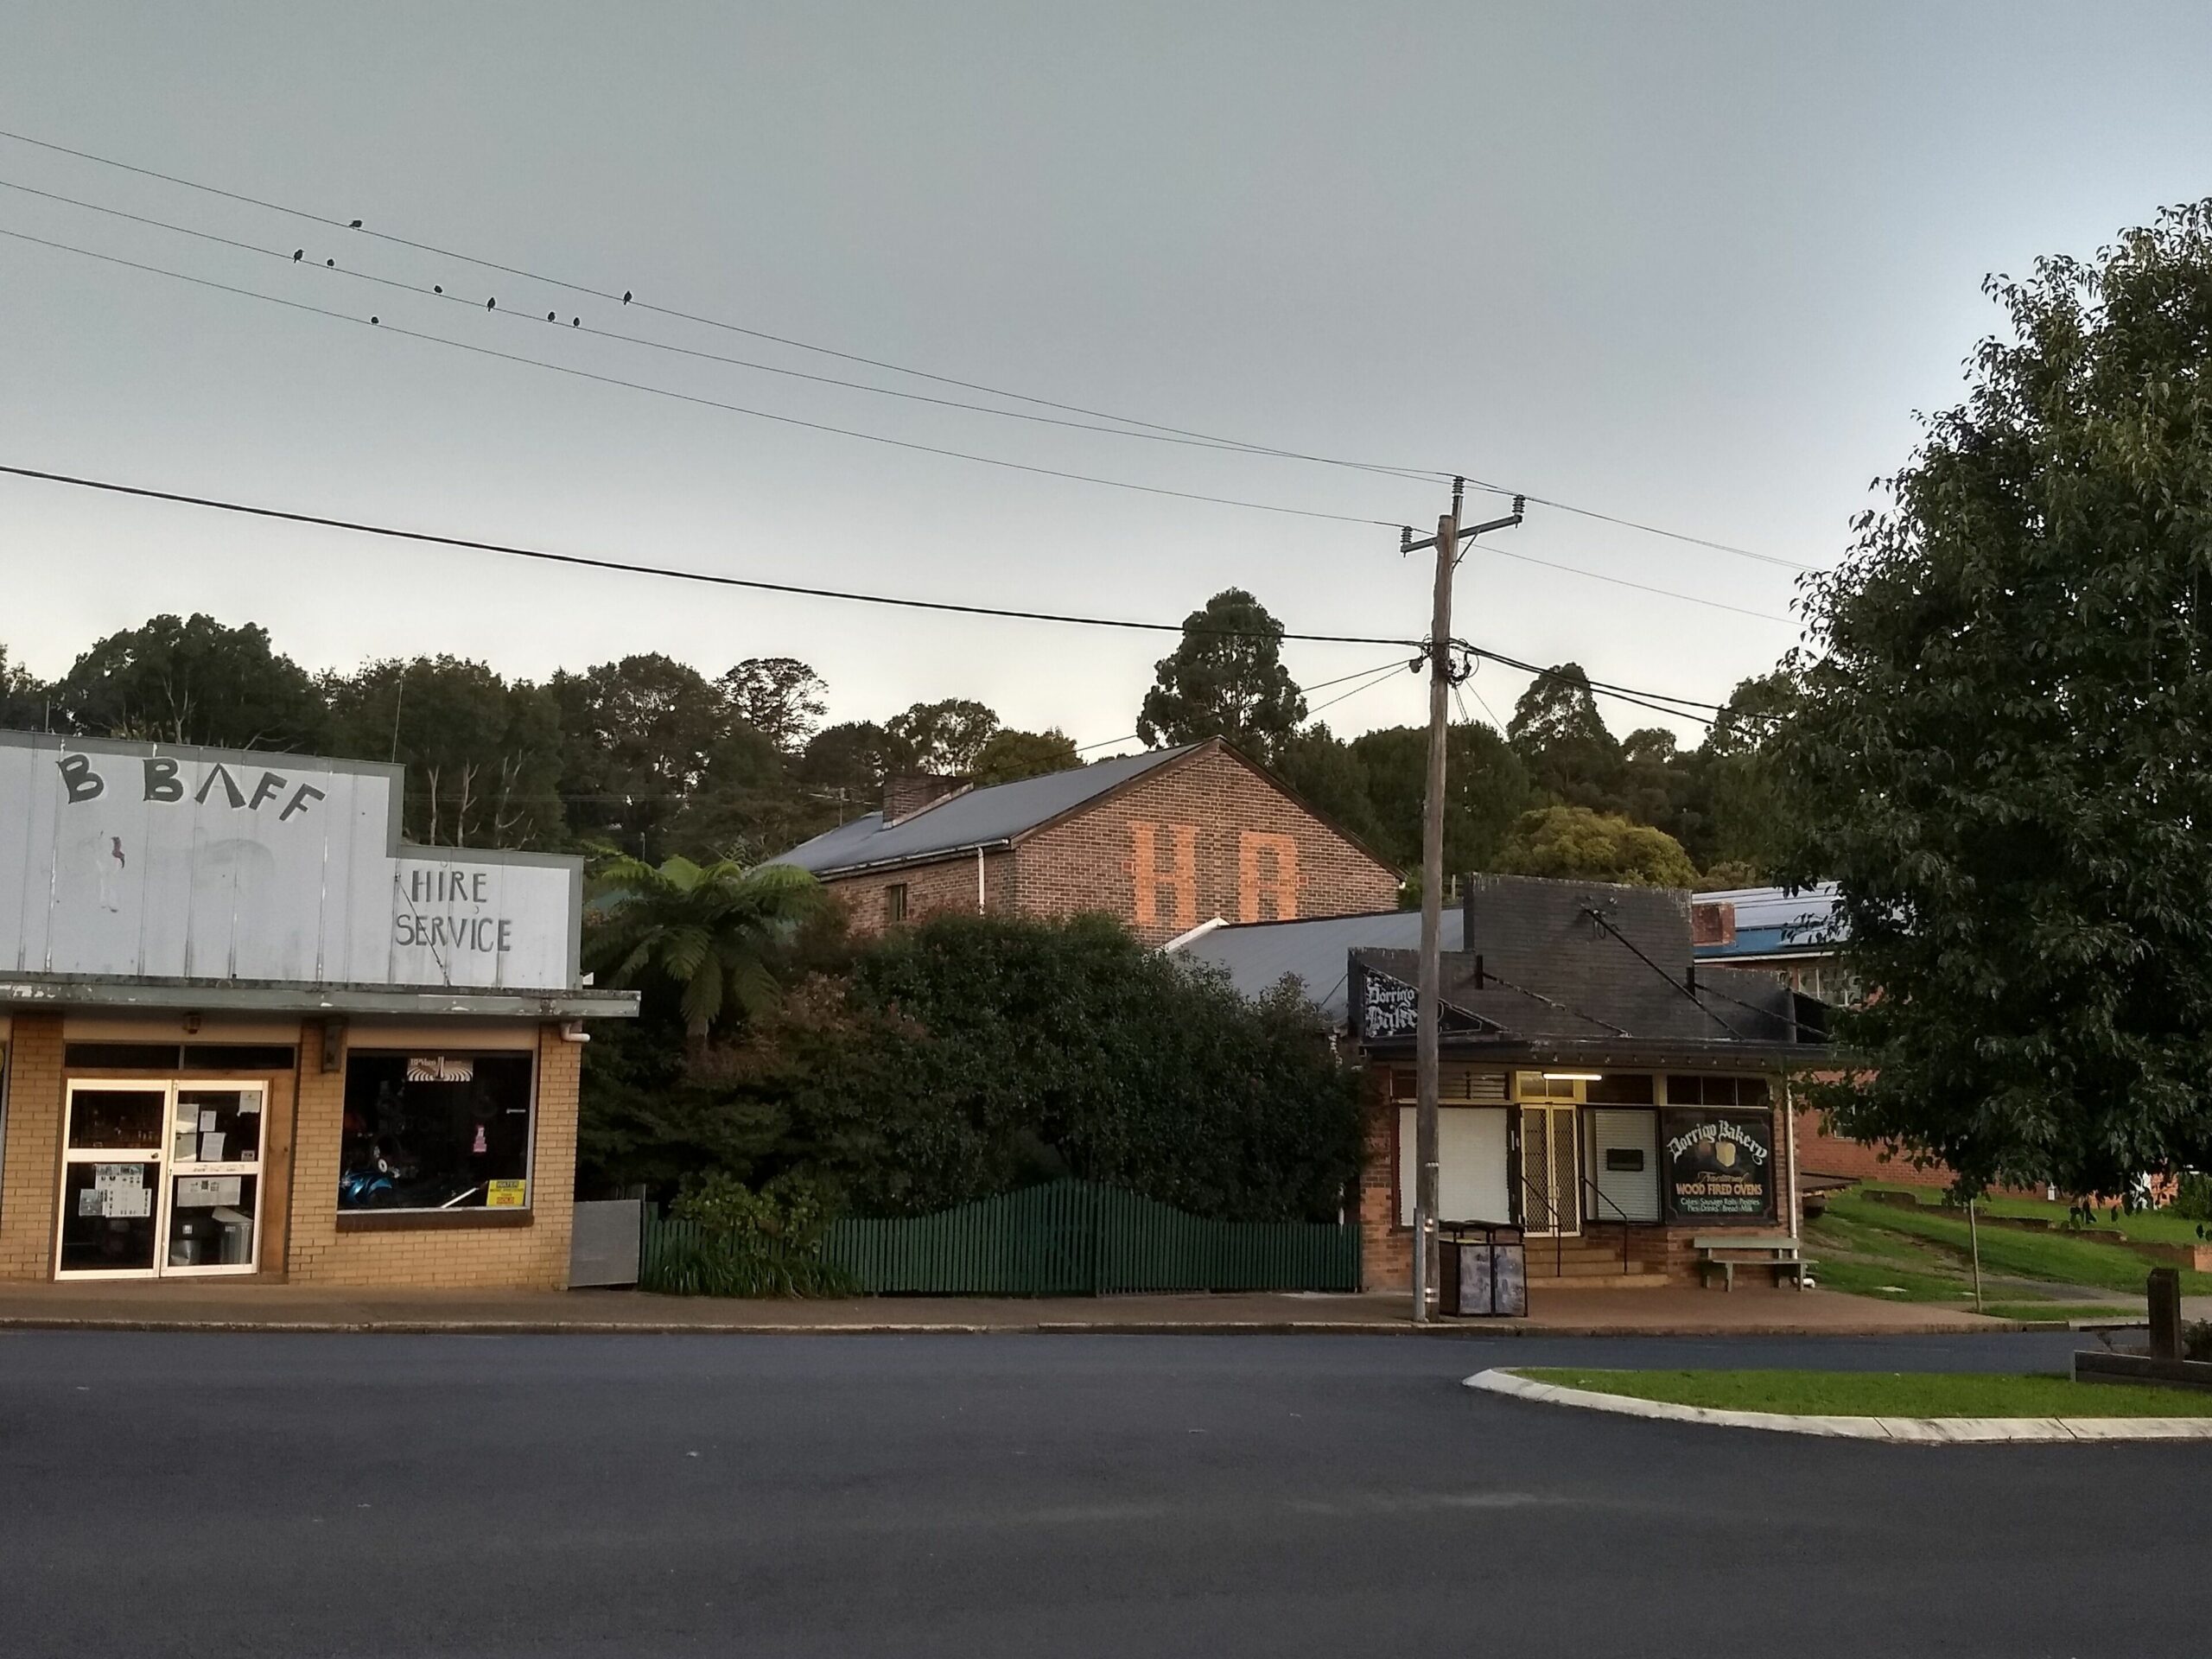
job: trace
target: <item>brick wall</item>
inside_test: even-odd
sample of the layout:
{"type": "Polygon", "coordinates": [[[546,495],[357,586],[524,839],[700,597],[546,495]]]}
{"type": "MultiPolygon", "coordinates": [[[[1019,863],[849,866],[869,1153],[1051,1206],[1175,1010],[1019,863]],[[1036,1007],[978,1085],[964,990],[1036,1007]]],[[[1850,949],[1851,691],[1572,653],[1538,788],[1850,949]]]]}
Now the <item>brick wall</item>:
{"type": "Polygon", "coordinates": [[[8,1058],[5,1166],[0,1170],[0,1279],[46,1279],[52,1272],[51,1253],[57,1198],[64,1090],[62,1025],[59,1016],[15,1016],[8,1058]]]}
{"type": "MultiPolygon", "coordinates": [[[[879,933],[887,924],[887,890],[898,884],[907,887],[907,921],[948,911],[971,913],[976,910],[976,861],[973,852],[950,859],[893,870],[828,880],[824,884],[846,909],[856,934],[879,933]]],[[[1001,912],[1014,908],[1013,856],[1001,851],[984,855],[986,908],[1001,912]]]]}
{"type": "Polygon", "coordinates": [[[1147,943],[1160,944],[1217,915],[1234,923],[1387,910],[1395,905],[1400,875],[1325,823],[1240,758],[1217,745],[1141,779],[1071,818],[1021,841],[1015,852],[1018,906],[1026,913],[1056,917],[1099,910],[1118,916],[1147,943]]]}
{"type": "Polygon", "coordinates": [[[373,1230],[340,1230],[336,1201],[342,1123],[343,1073],[315,1071],[310,1056],[319,1052],[320,1031],[311,1026],[304,1034],[294,1157],[293,1217],[287,1265],[293,1281],[331,1285],[448,1287],[563,1288],[568,1280],[582,1046],[562,1039],[557,1024],[540,1026],[537,1047],[535,1138],[526,1225],[492,1220],[494,1211],[466,1211],[474,1225],[381,1224],[373,1230]]]}

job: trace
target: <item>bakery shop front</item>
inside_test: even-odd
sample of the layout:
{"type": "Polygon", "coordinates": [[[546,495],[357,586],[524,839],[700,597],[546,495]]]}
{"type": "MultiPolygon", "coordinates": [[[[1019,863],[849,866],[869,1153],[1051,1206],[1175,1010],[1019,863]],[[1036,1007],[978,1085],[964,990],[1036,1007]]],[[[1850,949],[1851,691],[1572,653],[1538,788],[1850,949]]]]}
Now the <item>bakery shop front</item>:
{"type": "Polygon", "coordinates": [[[580,1067],[590,1020],[635,1014],[634,995],[589,988],[578,972],[582,861],[569,855],[408,845],[400,837],[403,769],[372,763],[0,732],[0,1279],[149,1280],[229,1277],[353,1286],[560,1287],[567,1282],[580,1067]]]}

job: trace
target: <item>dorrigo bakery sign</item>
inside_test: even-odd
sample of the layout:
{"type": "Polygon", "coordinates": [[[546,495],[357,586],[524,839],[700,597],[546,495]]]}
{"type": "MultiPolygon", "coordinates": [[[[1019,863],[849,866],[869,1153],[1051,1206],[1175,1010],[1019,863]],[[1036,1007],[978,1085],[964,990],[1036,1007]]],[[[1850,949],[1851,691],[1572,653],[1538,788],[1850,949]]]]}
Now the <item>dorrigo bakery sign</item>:
{"type": "Polygon", "coordinates": [[[1688,1220],[1767,1217],[1774,1213],[1773,1120],[1770,1114],[1670,1109],[1660,1113],[1662,1165],[1668,1211],[1672,1217],[1688,1220]]]}
{"type": "Polygon", "coordinates": [[[575,987],[582,864],[565,856],[404,845],[399,839],[402,769],[372,763],[0,733],[0,969],[55,976],[265,981],[294,983],[561,990],[575,987]]]}

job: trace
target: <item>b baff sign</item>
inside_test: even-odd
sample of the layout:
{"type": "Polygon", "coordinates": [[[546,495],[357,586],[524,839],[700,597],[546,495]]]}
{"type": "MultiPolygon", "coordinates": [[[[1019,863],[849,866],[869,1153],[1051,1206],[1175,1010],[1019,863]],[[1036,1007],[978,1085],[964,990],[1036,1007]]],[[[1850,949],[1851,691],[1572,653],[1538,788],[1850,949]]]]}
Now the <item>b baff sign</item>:
{"type": "Polygon", "coordinates": [[[1666,1207],[1670,1217],[1689,1220],[1768,1217],[1774,1213],[1773,1120],[1770,1114],[1685,1109],[1663,1110],[1660,1123],[1666,1207]]]}
{"type": "Polygon", "coordinates": [[[402,769],[370,762],[0,732],[0,973],[496,989],[564,989],[576,985],[582,861],[543,853],[411,846],[400,841],[402,769]]]}

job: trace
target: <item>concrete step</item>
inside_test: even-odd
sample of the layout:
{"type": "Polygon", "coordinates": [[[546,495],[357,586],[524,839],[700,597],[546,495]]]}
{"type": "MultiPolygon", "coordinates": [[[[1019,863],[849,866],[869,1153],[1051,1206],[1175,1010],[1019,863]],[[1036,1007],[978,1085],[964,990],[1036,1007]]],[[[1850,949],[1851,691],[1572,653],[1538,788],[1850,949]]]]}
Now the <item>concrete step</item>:
{"type": "Polygon", "coordinates": [[[1557,1276],[1538,1273],[1532,1268],[1527,1278],[1530,1286],[1548,1293],[1625,1289],[1660,1289],[1667,1287],[1669,1282],[1662,1273],[1639,1273],[1557,1276]]]}

